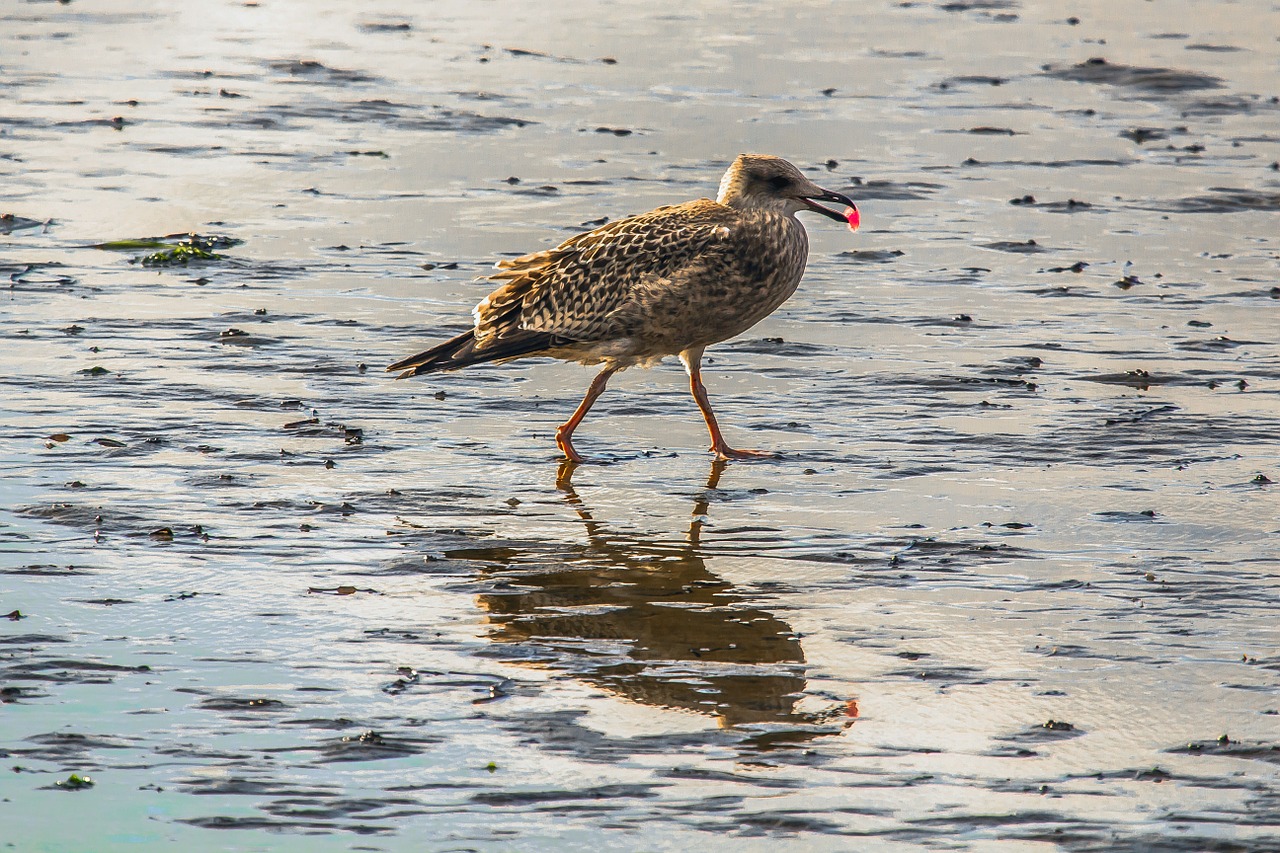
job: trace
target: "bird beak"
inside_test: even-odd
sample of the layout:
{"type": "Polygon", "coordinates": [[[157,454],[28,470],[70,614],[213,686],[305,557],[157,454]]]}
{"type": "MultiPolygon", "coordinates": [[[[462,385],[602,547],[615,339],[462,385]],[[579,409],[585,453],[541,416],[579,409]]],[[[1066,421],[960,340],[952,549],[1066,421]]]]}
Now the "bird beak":
{"type": "Polygon", "coordinates": [[[854,202],[846,196],[829,190],[822,190],[819,194],[803,197],[799,200],[809,208],[814,211],[840,222],[847,223],[851,230],[856,230],[860,222],[859,212],[854,202]],[[820,205],[815,200],[834,202],[847,206],[843,213],[820,205]]]}

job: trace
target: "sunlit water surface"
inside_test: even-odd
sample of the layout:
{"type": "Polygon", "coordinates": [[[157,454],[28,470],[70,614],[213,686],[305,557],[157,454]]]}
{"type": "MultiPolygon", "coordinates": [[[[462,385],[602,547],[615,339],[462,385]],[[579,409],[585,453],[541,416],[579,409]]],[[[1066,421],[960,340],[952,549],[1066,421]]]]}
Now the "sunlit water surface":
{"type": "Polygon", "coordinates": [[[1280,13],[1273,2],[597,3],[72,2],[0,5],[0,214],[0,384],[0,625],[0,823],[6,844],[24,851],[722,849],[746,850],[1265,851],[1280,849],[1280,503],[1280,13]],[[620,375],[577,435],[592,465],[560,467],[552,435],[589,383],[589,368],[536,361],[395,383],[382,366],[466,325],[494,259],[551,245],[596,222],[711,193],[738,151],[779,153],[861,205],[862,232],[810,220],[811,268],[797,296],[753,331],[710,351],[705,376],[731,443],[780,451],[778,460],[715,466],[677,364],[620,375]],[[188,267],[141,264],[149,249],[95,245],[192,231],[242,241],[188,267]]]}

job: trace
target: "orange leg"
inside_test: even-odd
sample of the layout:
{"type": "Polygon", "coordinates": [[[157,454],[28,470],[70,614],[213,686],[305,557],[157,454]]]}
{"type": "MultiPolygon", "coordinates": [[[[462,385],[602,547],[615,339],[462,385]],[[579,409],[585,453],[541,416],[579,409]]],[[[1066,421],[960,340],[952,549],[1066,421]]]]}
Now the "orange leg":
{"type": "Polygon", "coordinates": [[[568,421],[558,427],[556,434],[556,441],[559,448],[567,459],[575,463],[580,463],[584,461],[582,456],[577,453],[572,444],[572,435],[574,431],[584,418],[596,400],[604,391],[610,377],[616,372],[618,368],[606,368],[599,373],[592,382],[584,398],[568,421]]]}
{"type": "Polygon", "coordinates": [[[739,459],[769,457],[775,455],[768,452],[751,450],[738,450],[729,446],[722,436],[710,404],[705,387],[701,381],[700,364],[703,348],[699,348],[683,351],[680,355],[690,379],[690,390],[706,422],[712,442],[711,451],[715,453],[718,459],[739,459]]]}

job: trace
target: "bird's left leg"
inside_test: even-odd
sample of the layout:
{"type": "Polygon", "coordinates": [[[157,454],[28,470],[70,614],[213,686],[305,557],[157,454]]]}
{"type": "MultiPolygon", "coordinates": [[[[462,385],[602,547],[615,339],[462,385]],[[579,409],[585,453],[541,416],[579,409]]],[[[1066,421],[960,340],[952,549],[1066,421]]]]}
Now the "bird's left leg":
{"type": "Polygon", "coordinates": [[[701,380],[700,363],[704,348],[698,347],[680,352],[680,359],[684,364],[690,380],[690,390],[706,422],[712,442],[711,449],[719,459],[739,459],[769,457],[776,455],[765,451],[747,450],[738,450],[729,446],[721,434],[717,421],[710,404],[705,387],[701,380]]]}
{"type": "Polygon", "coordinates": [[[572,435],[574,431],[584,418],[596,400],[605,391],[608,380],[620,368],[612,367],[603,370],[595,377],[582,401],[568,421],[558,427],[556,433],[556,439],[558,447],[569,461],[576,463],[584,461],[582,456],[577,453],[572,444],[572,435]]]}

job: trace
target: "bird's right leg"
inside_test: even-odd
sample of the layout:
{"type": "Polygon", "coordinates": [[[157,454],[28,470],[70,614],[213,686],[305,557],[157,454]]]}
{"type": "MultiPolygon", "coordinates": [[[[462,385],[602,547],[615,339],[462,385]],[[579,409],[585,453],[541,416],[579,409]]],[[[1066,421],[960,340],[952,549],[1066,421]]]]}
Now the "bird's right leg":
{"type": "Polygon", "coordinates": [[[690,382],[690,390],[705,420],[712,442],[710,450],[716,454],[717,459],[745,459],[776,456],[765,451],[733,449],[724,439],[713,411],[704,385],[701,379],[700,363],[704,348],[699,347],[680,352],[680,357],[685,366],[690,382]]]}
{"type": "Polygon", "coordinates": [[[582,463],[583,457],[577,453],[572,444],[572,435],[574,431],[584,418],[596,400],[605,390],[609,379],[619,368],[613,367],[604,369],[595,377],[582,401],[568,421],[558,427],[556,433],[556,442],[566,459],[576,463],[582,463]]]}

